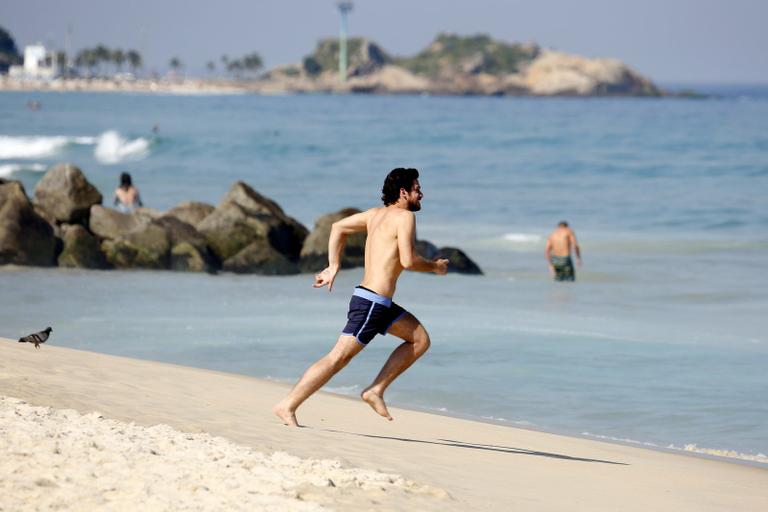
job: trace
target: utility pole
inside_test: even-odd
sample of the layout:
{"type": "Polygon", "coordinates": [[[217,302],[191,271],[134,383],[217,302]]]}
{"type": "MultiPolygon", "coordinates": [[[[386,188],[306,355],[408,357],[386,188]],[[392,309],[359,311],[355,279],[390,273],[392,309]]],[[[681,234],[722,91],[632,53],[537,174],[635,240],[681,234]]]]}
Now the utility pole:
{"type": "Polygon", "coordinates": [[[347,15],[353,9],[353,4],[351,0],[342,0],[337,3],[341,18],[339,45],[339,75],[342,82],[346,81],[347,75],[347,58],[347,35],[348,31],[347,22],[347,15]]]}

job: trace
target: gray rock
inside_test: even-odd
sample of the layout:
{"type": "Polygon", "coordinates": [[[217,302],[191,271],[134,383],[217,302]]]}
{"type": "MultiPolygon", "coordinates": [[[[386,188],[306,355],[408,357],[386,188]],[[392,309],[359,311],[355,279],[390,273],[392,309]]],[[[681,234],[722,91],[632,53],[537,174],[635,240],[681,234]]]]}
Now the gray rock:
{"type": "Polygon", "coordinates": [[[232,186],[222,202],[223,205],[229,203],[238,205],[245,211],[247,215],[259,218],[264,214],[273,218],[269,221],[270,227],[267,235],[270,243],[273,247],[293,261],[297,261],[304,241],[308,234],[308,230],[299,222],[286,214],[276,202],[260,194],[248,185],[238,181],[232,186]]]}
{"type": "Polygon", "coordinates": [[[79,224],[72,225],[62,224],[63,238],[63,250],[58,258],[58,265],[62,267],[96,269],[108,269],[109,265],[104,255],[101,251],[98,239],[79,224]]]}
{"type": "Polygon", "coordinates": [[[89,227],[92,232],[102,238],[109,239],[116,239],[147,226],[152,221],[146,216],[135,213],[131,214],[122,213],[110,208],[106,208],[99,205],[91,206],[89,227]]]}
{"type": "Polygon", "coordinates": [[[437,247],[429,241],[423,240],[417,240],[415,249],[417,254],[422,257],[426,259],[431,260],[435,259],[438,255],[439,251],[437,247]]]}
{"type": "Polygon", "coordinates": [[[71,164],[58,164],[47,171],[35,188],[35,203],[48,212],[60,223],[78,223],[87,224],[89,213],[91,206],[102,203],[102,195],[85,177],[79,168],[71,164]]]}
{"type": "Polygon", "coordinates": [[[299,273],[299,268],[297,264],[289,259],[269,245],[258,241],[249,245],[223,263],[223,270],[238,273],[252,273],[266,275],[280,275],[295,274],[299,273]]]}
{"type": "Polygon", "coordinates": [[[0,264],[9,264],[50,266],[55,264],[56,250],[57,245],[53,229],[46,220],[36,213],[25,192],[23,185],[17,181],[5,181],[0,184],[0,264]]]}
{"type": "Polygon", "coordinates": [[[457,248],[448,247],[444,247],[439,249],[437,257],[443,258],[447,258],[449,261],[448,273],[457,273],[478,275],[482,275],[483,273],[479,266],[467,256],[464,252],[457,248]]]}
{"type": "Polygon", "coordinates": [[[157,269],[165,269],[169,267],[171,243],[164,227],[153,222],[145,226],[116,239],[103,241],[101,248],[110,264],[116,268],[125,269],[134,268],[157,269]]]}
{"type": "Polygon", "coordinates": [[[182,242],[172,247],[170,255],[170,269],[177,271],[200,272],[207,272],[211,273],[215,271],[215,267],[211,265],[208,254],[190,243],[186,242],[182,242]]]}
{"type": "Polygon", "coordinates": [[[255,241],[260,241],[268,245],[267,237],[270,229],[269,215],[249,216],[243,208],[233,203],[228,203],[219,206],[198,225],[198,229],[205,237],[210,248],[221,261],[227,260],[255,241]]]}
{"type": "MultiPolygon", "coordinates": [[[[317,219],[313,230],[305,240],[300,254],[299,267],[302,272],[318,272],[328,265],[328,245],[332,224],[353,214],[360,213],[360,209],[346,208],[337,212],[327,214],[317,219]]],[[[347,238],[341,260],[341,268],[347,268],[364,266],[366,233],[356,233],[347,238]]]]}
{"type": "Polygon", "coordinates": [[[291,261],[298,261],[300,251],[307,234],[306,228],[294,219],[286,215],[276,202],[261,195],[244,183],[236,182],[220,205],[197,226],[199,231],[205,236],[209,246],[219,260],[225,262],[239,253],[244,249],[254,243],[267,244],[291,261]]]}
{"type": "Polygon", "coordinates": [[[197,202],[183,202],[167,212],[164,216],[171,216],[176,218],[193,226],[196,226],[216,209],[213,206],[205,203],[197,202]]]}
{"type": "Polygon", "coordinates": [[[196,271],[213,272],[220,267],[219,261],[209,248],[205,237],[191,225],[175,217],[166,215],[153,222],[164,228],[171,246],[170,270],[183,271],[196,271]]]}

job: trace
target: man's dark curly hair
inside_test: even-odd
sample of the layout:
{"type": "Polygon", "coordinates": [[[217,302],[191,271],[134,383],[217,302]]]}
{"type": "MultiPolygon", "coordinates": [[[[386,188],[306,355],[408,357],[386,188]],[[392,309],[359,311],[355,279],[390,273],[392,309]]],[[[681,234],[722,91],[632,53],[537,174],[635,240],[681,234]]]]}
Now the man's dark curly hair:
{"type": "Polygon", "coordinates": [[[415,181],[419,176],[418,170],[414,168],[394,168],[387,176],[383,185],[381,198],[385,206],[397,202],[400,195],[400,188],[411,191],[415,181]]]}

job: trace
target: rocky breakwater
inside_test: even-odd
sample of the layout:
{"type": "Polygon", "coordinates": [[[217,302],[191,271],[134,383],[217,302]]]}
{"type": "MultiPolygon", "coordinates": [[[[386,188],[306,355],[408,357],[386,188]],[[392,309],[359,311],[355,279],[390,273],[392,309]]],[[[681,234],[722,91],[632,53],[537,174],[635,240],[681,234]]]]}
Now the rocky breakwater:
{"type": "MultiPolygon", "coordinates": [[[[216,273],[220,271],[269,275],[282,275],[318,271],[327,264],[330,231],[333,223],[359,210],[348,208],[319,217],[311,234],[300,222],[286,214],[278,204],[242,182],[235,182],[218,206],[186,201],[165,213],[144,207],[128,215],[101,205],[103,196],[86,178],[80,169],[70,164],[60,164],[50,168],[37,185],[31,201],[20,182],[0,179],[0,265],[8,264],[96,269],[149,269],[216,273]]],[[[438,248],[426,241],[418,241],[417,251],[426,258],[447,257],[450,261],[449,271],[473,274],[481,273],[479,267],[460,250],[453,248],[438,248]]],[[[342,261],[343,269],[364,265],[365,235],[361,233],[348,238],[342,261]]]]}

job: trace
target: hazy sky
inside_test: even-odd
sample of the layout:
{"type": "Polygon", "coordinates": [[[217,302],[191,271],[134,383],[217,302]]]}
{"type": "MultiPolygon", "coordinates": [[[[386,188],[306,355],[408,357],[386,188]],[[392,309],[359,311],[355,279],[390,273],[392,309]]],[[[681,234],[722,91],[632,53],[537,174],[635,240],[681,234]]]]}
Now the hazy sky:
{"type": "MultiPolygon", "coordinates": [[[[416,54],[442,31],[464,34],[486,33],[507,41],[536,41],[542,46],[594,57],[616,57],[657,82],[707,82],[711,83],[768,82],[768,0],[562,0],[357,0],[350,16],[350,34],[368,36],[394,55],[416,54]]],[[[72,46],[75,50],[100,43],[112,47],[137,48],[150,68],[164,72],[171,57],[179,56],[189,72],[200,73],[209,59],[218,62],[222,53],[234,58],[255,50],[261,54],[267,67],[295,62],[312,51],[318,39],[338,35],[339,19],[334,0],[218,0],[214,2],[183,0],[0,0],[0,26],[11,32],[19,46],[41,41],[63,47],[68,25],[72,30],[72,46]]]]}

